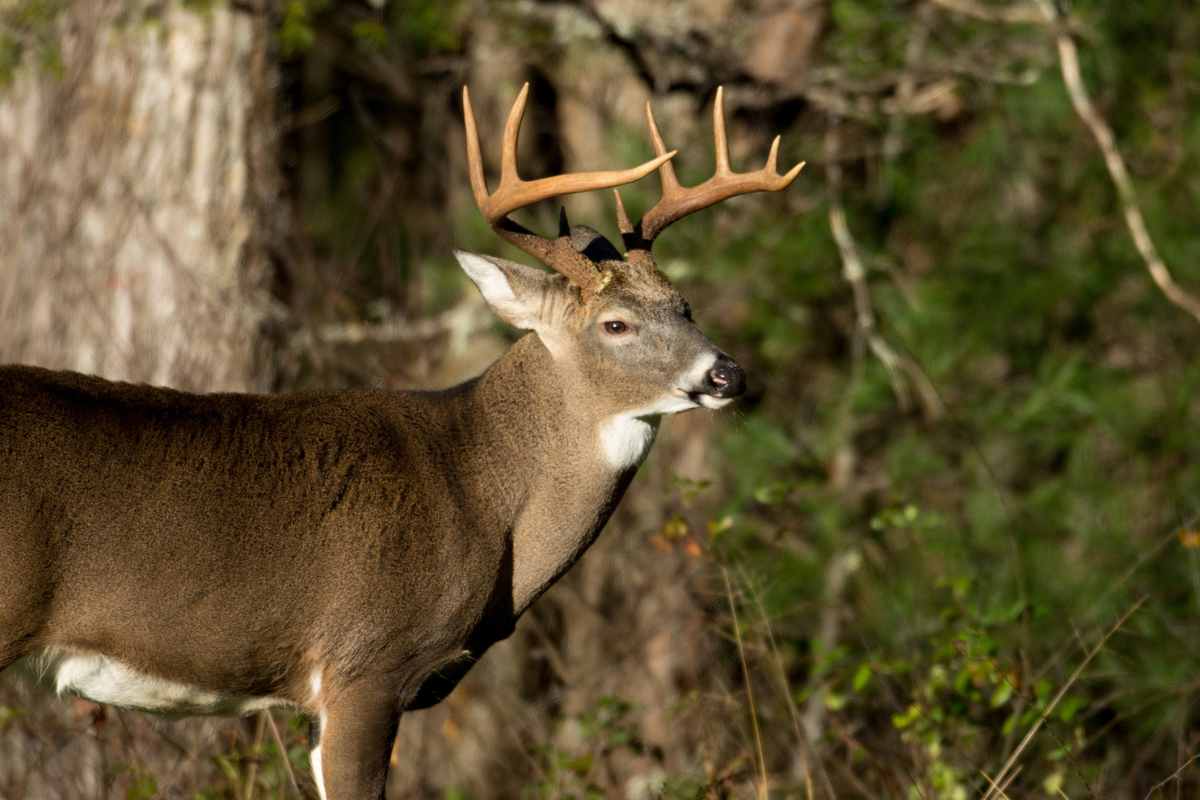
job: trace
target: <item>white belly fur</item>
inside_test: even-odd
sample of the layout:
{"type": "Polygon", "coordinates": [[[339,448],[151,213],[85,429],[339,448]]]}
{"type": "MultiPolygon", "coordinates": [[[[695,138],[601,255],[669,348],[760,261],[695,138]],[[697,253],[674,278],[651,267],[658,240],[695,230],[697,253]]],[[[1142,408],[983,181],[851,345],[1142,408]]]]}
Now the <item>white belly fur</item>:
{"type": "Polygon", "coordinates": [[[96,703],[149,712],[174,718],[198,715],[239,716],[290,704],[278,698],[226,695],[138,673],[127,666],[101,655],[54,651],[48,651],[30,659],[29,667],[38,682],[60,694],[72,694],[96,703]]]}

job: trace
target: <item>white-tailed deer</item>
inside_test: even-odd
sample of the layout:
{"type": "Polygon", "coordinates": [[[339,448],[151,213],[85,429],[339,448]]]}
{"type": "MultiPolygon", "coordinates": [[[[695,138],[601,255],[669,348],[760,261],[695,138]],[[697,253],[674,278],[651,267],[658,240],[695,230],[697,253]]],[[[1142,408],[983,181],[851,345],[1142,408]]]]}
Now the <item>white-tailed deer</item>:
{"type": "Polygon", "coordinates": [[[595,539],[651,446],[660,416],[702,407],[719,408],[744,391],[743,371],[694,326],[686,301],[656,267],[649,249],[656,236],[676,219],[737,194],[787,187],[801,168],[776,174],[777,138],[766,169],[737,175],[729,167],[720,90],[715,105],[716,175],[692,190],[680,187],[648,106],[648,120],[657,158],[635,169],[521,181],[516,172],[516,145],[527,91],[518,97],[505,129],[500,187],[488,195],[473,111],[463,89],[471,183],[479,208],[496,233],[557,271],[557,275],[485,255],[455,254],[498,317],[530,332],[480,377],[440,392],[350,391],[282,395],[192,394],[22,366],[0,366],[0,669],[26,658],[53,689],[108,704],[170,715],[241,714],[282,704],[313,719],[312,763],[320,797],[341,800],[383,797],[389,755],[401,712],[436,704],[595,539]],[[593,230],[564,224],[556,240],[541,238],[506,218],[512,211],[549,197],[629,183],[659,169],[664,197],[634,226],[615,200],[626,256],[593,230]]]}

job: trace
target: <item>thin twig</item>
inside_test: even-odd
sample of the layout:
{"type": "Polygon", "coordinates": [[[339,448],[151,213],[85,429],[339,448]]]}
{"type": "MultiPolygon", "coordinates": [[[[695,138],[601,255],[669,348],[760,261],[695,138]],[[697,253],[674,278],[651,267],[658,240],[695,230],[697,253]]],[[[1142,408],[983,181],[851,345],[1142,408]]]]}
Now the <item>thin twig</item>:
{"type": "Polygon", "coordinates": [[[296,797],[301,798],[304,797],[298,786],[294,771],[290,762],[288,751],[276,726],[273,719],[269,720],[268,726],[272,734],[280,753],[289,782],[296,797]]]}
{"type": "Polygon", "coordinates": [[[1200,752],[1193,755],[1171,775],[1151,788],[1149,792],[1145,796],[1144,800],[1149,800],[1154,793],[1176,778],[1195,761],[1200,758],[1200,752]]]}
{"type": "Polygon", "coordinates": [[[1005,791],[1020,772],[1024,765],[1017,767],[1008,777],[1002,786],[998,784],[981,769],[980,774],[988,781],[991,786],[989,792],[993,790],[997,792],[1003,800],[1008,800],[1005,791]]]}
{"type": "MultiPolygon", "coordinates": [[[[791,693],[791,689],[778,645],[761,596],[753,587],[743,572],[743,579],[746,583],[761,615],[774,662],[780,681],[782,691],[788,707],[797,741],[807,800],[813,800],[814,796],[810,767],[808,761],[808,754],[811,744],[804,735],[799,713],[791,693]]],[[[818,757],[816,763],[824,781],[829,800],[836,798],[824,766],[818,757]]],[[[813,753],[817,755],[814,748],[813,753]]]]}
{"type": "MultiPolygon", "coordinates": [[[[1059,748],[1070,762],[1077,776],[1085,788],[1090,798],[1094,797],[1090,785],[1080,769],[1078,762],[1071,750],[1056,735],[1046,713],[1035,705],[1031,708],[1041,717],[1041,721],[1045,723],[1047,732],[1055,741],[1059,748]]],[[[1023,699],[1019,689],[995,660],[985,653],[979,657],[985,659],[1008,685],[1012,690],[1015,696],[1023,699]]],[[[1015,720],[1020,718],[1019,712],[1014,710],[1014,724],[1011,730],[1017,730],[1015,720]]],[[[967,658],[975,658],[968,655],[967,658]]]]}
{"type": "Polygon", "coordinates": [[[999,6],[985,5],[974,0],[933,0],[934,4],[951,11],[989,22],[1011,24],[1036,24],[1044,21],[1040,11],[1030,3],[1019,3],[1008,6],[999,6]]]}
{"type": "Polygon", "coordinates": [[[254,785],[257,779],[257,773],[261,756],[261,747],[266,725],[269,720],[269,712],[261,711],[258,715],[255,735],[251,750],[249,772],[245,786],[245,800],[251,800],[254,793],[254,785]]]}
{"type": "MultiPolygon", "coordinates": [[[[1069,690],[1095,655],[1099,653],[1109,639],[1145,602],[1144,596],[1136,602],[1114,625],[1102,638],[1095,648],[1088,654],[1047,706],[1043,716],[1036,720],[1031,728],[997,775],[995,781],[1000,782],[1008,772],[1039,730],[1044,720],[1052,711],[1069,690]]],[[[993,792],[990,788],[982,800],[989,800],[993,796],[993,792]]]]}
{"type": "MultiPolygon", "coordinates": [[[[896,86],[895,98],[898,112],[890,117],[888,129],[882,145],[884,164],[889,167],[895,162],[903,147],[905,126],[917,85],[916,67],[922,58],[929,35],[933,14],[933,6],[927,2],[922,2],[917,8],[904,52],[904,69],[896,86]]],[[[886,181],[882,184],[885,190],[890,190],[890,181],[886,181]]]]}
{"type": "Polygon", "coordinates": [[[768,794],[768,782],[760,732],[757,717],[752,688],[742,639],[739,628],[735,602],[732,591],[728,570],[722,566],[732,618],[733,628],[741,661],[755,740],[760,778],[757,794],[761,800],[767,800],[768,794]]]}

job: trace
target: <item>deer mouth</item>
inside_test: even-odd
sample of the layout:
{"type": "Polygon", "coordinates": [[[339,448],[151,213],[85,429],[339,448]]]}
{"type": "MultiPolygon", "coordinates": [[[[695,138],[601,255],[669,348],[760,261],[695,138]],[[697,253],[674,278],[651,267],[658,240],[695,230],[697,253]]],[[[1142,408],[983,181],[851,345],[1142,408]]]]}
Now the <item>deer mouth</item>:
{"type": "Polygon", "coordinates": [[[714,410],[722,408],[731,403],[735,399],[732,397],[720,397],[708,394],[700,394],[697,399],[700,406],[714,410]]]}
{"type": "Polygon", "coordinates": [[[706,408],[714,410],[722,408],[730,403],[735,398],[717,396],[703,389],[690,391],[680,388],[672,390],[672,395],[691,404],[679,410],[689,410],[695,408],[706,408]]]}

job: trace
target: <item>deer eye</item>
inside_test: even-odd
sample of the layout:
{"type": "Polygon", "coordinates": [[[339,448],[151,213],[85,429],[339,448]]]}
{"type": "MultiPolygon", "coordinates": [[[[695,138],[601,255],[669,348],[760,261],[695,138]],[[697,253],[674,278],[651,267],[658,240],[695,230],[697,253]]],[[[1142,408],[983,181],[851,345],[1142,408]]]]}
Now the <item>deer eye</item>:
{"type": "Polygon", "coordinates": [[[602,327],[605,332],[610,335],[620,335],[630,330],[629,326],[624,321],[618,320],[611,320],[602,323],[602,327]]]}

